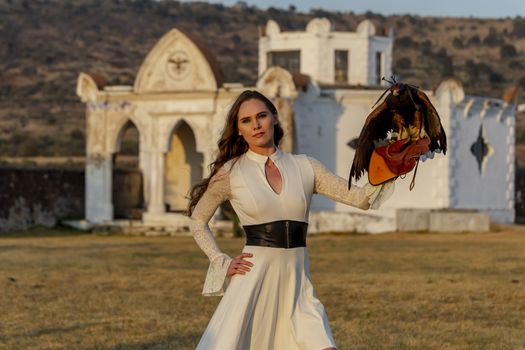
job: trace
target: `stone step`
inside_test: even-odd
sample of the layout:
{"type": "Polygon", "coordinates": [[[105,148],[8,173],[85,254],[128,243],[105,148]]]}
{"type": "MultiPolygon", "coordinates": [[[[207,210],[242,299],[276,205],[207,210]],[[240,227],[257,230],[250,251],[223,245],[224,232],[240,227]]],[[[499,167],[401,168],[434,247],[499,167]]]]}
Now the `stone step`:
{"type": "Polygon", "coordinates": [[[490,231],[490,216],[486,213],[480,212],[476,210],[450,209],[437,210],[435,209],[398,209],[396,213],[396,227],[398,231],[419,231],[442,232],[486,232],[490,231]]]}

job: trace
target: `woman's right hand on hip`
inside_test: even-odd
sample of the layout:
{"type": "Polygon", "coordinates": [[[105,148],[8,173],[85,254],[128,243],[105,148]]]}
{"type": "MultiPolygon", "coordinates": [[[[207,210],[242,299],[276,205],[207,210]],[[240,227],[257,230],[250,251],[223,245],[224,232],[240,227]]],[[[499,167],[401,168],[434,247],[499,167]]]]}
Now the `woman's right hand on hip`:
{"type": "Polygon", "coordinates": [[[243,253],[238,256],[237,256],[231,261],[226,274],[227,277],[233,276],[235,274],[245,275],[246,273],[250,271],[250,266],[251,268],[254,264],[242,258],[253,257],[253,254],[249,253],[243,253]]]}

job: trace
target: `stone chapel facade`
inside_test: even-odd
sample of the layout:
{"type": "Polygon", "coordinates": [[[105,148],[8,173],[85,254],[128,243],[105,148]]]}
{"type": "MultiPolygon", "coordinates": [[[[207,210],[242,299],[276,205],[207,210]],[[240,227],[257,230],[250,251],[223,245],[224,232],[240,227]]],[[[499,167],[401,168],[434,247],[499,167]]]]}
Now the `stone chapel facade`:
{"type": "MultiPolygon", "coordinates": [[[[335,173],[346,178],[353,158],[355,141],[373,104],[385,88],[380,78],[391,75],[392,65],[393,33],[384,36],[376,35],[374,25],[368,19],[359,24],[356,32],[333,32],[328,19],[312,19],[304,32],[282,32],[276,22],[269,21],[259,40],[259,76],[256,87],[245,87],[240,84],[224,83],[216,62],[205,48],[187,34],[174,28],[160,39],[144,60],[133,86],[102,86],[95,77],[82,73],[78,77],[77,93],[86,105],[87,131],[86,190],[86,220],[94,225],[114,222],[112,191],[113,156],[119,149],[123,131],[130,122],[137,127],[140,139],[139,166],[143,179],[144,212],[141,219],[144,224],[186,227],[188,218],[181,213],[187,203],[185,197],[193,184],[206,175],[229,107],[235,98],[246,89],[258,89],[273,100],[277,107],[285,135],[281,148],[288,152],[305,153],[320,160],[335,173]]],[[[342,230],[346,231],[377,232],[396,230],[396,211],[408,208],[431,210],[477,210],[488,213],[494,221],[514,222],[514,130],[516,106],[502,100],[465,95],[460,82],[450,78],[440,84],[436,90],[427,92],[440,115],[449,140],[449,152],[419,166],[415,189],[410,192],[408,188],[409,179],[397,181],[395,194],[380,210],[363,212],[322,198],[313,198],[309,232],[342,230]]]]}

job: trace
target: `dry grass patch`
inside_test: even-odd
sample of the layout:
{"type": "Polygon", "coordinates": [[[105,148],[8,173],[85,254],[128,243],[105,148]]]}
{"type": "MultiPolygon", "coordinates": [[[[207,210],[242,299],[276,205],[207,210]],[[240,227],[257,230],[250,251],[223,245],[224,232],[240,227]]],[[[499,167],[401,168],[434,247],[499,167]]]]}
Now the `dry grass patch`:
{"type": "MultiPolygon", "coordinates": [[[[488,234],[392,234],[369,236],[318,236],[309,238],[312,277],[319,299],[324,303],[339,349],[525,349],[525,233],[515,230],[488,234]]],[[[0,311],[0,349],[193,349],[220,299],[201,297],[200,293],[207,266],[207,259],[198,249],[191,237],[163,238],[81,235],[61,237],[9,237],[0,239],[0,311]]],[[[221,249],[232,255],[239,252],[243,244],[241,239],[219,238],[221,249]]]]}

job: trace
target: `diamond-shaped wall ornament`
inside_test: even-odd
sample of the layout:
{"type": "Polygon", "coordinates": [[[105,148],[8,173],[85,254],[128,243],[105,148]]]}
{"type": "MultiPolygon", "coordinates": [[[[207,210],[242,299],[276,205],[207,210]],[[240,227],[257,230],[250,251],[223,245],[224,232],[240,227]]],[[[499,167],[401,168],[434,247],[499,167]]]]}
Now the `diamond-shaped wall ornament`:
{"type": "Polygon", "coordinates": [[[483,127],[484,126],[480,125],[478,136],[474,143],[472,144],[470,149],[476,160],[478,164],[478,169],[481,175],[483,168],[483,164],[487,161],[488,157],[492,154],[492,148],[483,134],[483,127]]]}

